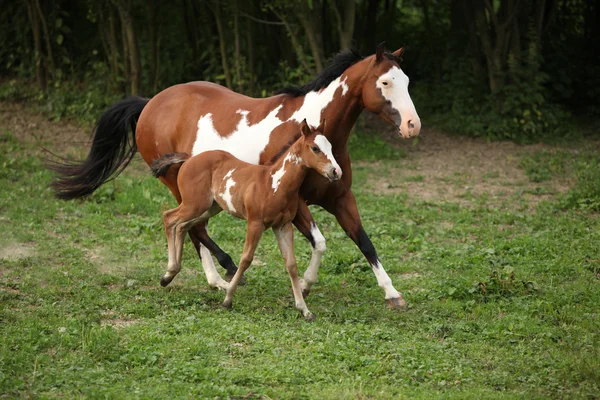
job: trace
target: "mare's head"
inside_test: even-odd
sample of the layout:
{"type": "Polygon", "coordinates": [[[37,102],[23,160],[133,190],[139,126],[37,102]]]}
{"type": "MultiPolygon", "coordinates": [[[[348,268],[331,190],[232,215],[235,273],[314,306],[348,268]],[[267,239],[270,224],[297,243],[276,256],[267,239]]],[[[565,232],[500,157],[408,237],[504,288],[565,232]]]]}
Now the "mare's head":
{"type": "Polygon", "coordinates": [[[342,175],[342,171],[334,157],[332,151],[332,145],[322,133],[325,128],[324,119],[318,128],[314,129],[310,128],[305,118],[300,125],[302,135],[299,140],[301,147],[299,155],[307,167],[315,170],[331,181],[336,181],[340,179],[342,175]]]}
{"type": "Polygon", "coordinates": [[[366,109],[378,115],[383,119],[397,127],[400,135],[405,138],[415,137],[420,133],[421,123],[408,91],[409,79],[400,67],[404,50],[401,48],[393,52],[388,52],[385,47],[385,43],[381,43],[372,59],[368,69],[363,78],[362,93],[362,100],[366,109]]]}

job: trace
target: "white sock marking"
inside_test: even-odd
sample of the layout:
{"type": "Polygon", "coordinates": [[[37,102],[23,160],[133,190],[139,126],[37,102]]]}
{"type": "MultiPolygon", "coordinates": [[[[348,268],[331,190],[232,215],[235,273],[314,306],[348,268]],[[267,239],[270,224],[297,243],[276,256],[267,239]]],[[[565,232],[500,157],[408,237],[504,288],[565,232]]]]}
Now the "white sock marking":
{"type": "Polygon", "coordinates": [[[372,265],[372,268],[377,280],[378,284],[385,292],[385,299],[396,298],[401,297],[400,293],[394,288],[391,279],[388,275],[379,261],[377,261],[376,264],[372,265]]]}

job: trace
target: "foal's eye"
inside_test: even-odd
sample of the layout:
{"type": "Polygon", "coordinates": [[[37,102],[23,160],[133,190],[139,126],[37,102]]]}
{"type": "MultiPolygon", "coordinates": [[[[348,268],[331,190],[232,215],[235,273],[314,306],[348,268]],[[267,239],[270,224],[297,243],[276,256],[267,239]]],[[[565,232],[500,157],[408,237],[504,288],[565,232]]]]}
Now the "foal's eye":
{"type": "Polygon", "coordinates": [[[319,153],[321,152],[318,146],[312,146],[311,148],[313,152],[318,154],[319,153]]]}

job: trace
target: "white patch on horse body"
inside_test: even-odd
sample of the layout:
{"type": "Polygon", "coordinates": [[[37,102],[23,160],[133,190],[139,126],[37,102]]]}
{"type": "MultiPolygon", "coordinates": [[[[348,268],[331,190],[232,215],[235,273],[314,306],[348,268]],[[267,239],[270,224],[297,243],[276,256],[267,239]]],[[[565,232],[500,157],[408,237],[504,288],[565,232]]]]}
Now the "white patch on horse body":
{"type": "Polygon", "coordinates": [[[347,77],[343,78],[340,76],[329,84],[327,87],[317,92],[310,92],[306,94],[303,104],[299,109],[295,111],[288,121],[293,120],[299,123],[304,119],[306,119],[309,126],[316,127],[320,125],[322,112],[333,99],[338,88],[342,87],[342,97],[348,91],[348,87],[346,83],[347,77]]]}
{"type": "Polygon", "coordinates": [[[229,211],[233,212],[237,212],[233,204],[232,199],[231,188],[237,183],[232,179],[232,174],[235,169],[231,169],[224,177],[223,180],[225,180],[225,188],[221,196],[226,203],[229,211]]]}
{"type": "Polygon", "coordinates": [[[258,164],[261,154],[269,142],[271,132],[284,122],[276,116],[283,105],[280,104],[272,110],[264,119],[253,125],[249,125],[247,118],[249,111],[240,109],[235,112],[242,116],[238,124],[233,132],[226,136],[221,136],[216,130],[214,126],[212,113],[208,113],[200,118],[198,122],[198,129],[196,138],[191,155],[196,155],[203,152],[213,150],[220,150],[227,151],[240,160],[253,164],[258,164]]]}
{"type": "Polygon", "coordinates": [[[203,152],[213,150],[220,150],[227,151],[240,160],[253,164],[258,164],[262,153],[270,141],[270,135],[274,129],[285,122],[294,121],[299,124],[305,118],[310,126],[317,127],[321,121],[321,114],[333,99],[337,90],[341,87],[343,96],[348,92],[347,77],[340,76],[322,90],[310,92],[305,96],[302,104],[287,121],[280,120],[277,116],[283,104],[281,104],[271,110],[265,118],[253,125],[249,125],[248,118],[249,110],[237,109],[236,113],[242,116],[233,132],[223,136],[215,129],[212,113],[208,113],[200,117],[197,124],[198,129],[192,151],[192,156],[203,152]]]}
{"type": "Polygon", "coordinates": [[[285,173],[285,168],[287,162],[298,164],[302,162],[302,158],[297,155],[290,152],[285,157],[281,167],[275,172],[271,176],[272,180],[272,184],[273,194],[277,191],[281,180],[285,173]]]}
{"type": "Polygon", "coordinates": [[[399,68],[394,66],[386,73],[380,76],[376,83],[376,87],[380,89],[384,98],[390,102],[392,107],[399,113],[403,121],[411,119],[418,119],[417,113],[408,91],[409,77],[399,68]]]}
{"type": "Polygon", "coordinates": [[[341,171],[341,169],[332,153],[332,145],[324,135],[319,134],[315,136],[314,141],[327,158],[332,164],[336,168],[341,171]]]}
{"type": "Polygon", "coordinates": [[[397,298],[401,297],[400,293],[394,288],[391,279],[388,275],[379,261],[374,264],[372,264],[372,268],[377,280],[378,284],[385,292],[385,299],[397,298]]]}

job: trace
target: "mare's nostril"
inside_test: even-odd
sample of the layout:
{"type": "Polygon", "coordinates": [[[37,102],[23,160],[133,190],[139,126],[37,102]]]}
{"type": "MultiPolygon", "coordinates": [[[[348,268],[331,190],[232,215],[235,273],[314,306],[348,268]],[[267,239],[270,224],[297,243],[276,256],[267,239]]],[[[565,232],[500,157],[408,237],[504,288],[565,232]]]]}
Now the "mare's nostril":
{"type": "Polygon", "coordinates": [[[333,176],[336,177],[338,176],[337,168],[336,170],[334,167],[333,172],[333,176]]]}
{"type": "Polygon", "coordinates": [[[408,120],[407,123],[407,125],[409,129],[413,129],[415,126],[412,122],[412,120],[408,120]]]}

